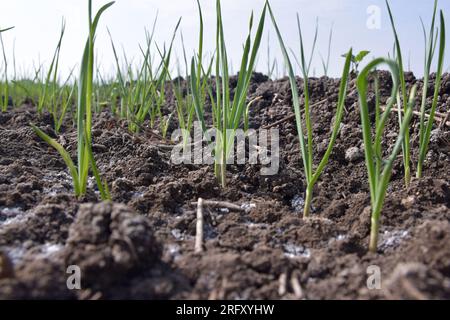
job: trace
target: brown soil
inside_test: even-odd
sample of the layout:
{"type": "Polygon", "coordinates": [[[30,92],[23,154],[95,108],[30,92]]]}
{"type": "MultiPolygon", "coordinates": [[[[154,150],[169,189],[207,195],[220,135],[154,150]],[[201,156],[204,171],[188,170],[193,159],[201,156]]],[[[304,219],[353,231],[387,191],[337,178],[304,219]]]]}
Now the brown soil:
{"type": "MultiPolygon", "coordinates": [[[[69,173],[59,155],[35,135],[29,125],[32,121],[55,138],[50,115],[37,116],[34,107],[25,105],[0,115],[0,298],[115,299],[356,299],[450,299],[450,132],[448,127],[434,129],[423,180],[413,180],[408,190],[404,187],[401,159],[397,160],[382,215],[378,254],[367,254],[370,221],[367,177],[364,162],[357,92],[353,79],[349,91],[343,125],[329,164],[314,190],[313,219],[303,220],[301,214],[304,191],[304,179],[294,119],[280,125],[280,170],[278,175],[265,177],[259,174],[260,165],[228,166],[229,186],[224,191],[217,183],[210,165],[171,165],[170,152],[149,128],[139,134],[130,134],[124,121],[117,120],[106,110],[96,116],[93,131],[95,156],[100,170],[109,183],[115,203],[100,203],[94,181],[90,181],[90,192],[82,201],[73,197],[69,173]],[[205,253],[194,254],[196,207],[192,205],[199,197],[247,206],[250,210],[237,212],[221,209],[205,210],[205,253]],[[82,290],[68,291],[66,268],[77,264],[82,270],[82,290]],[[367,289],[367,266],[379,265],[382,275],[382,290],[367,289]],[[354,147],[351,163],[345,153],[354,147]],[[302,289],[300,294],[294,278],[302,289]]],[[[292,113],[290,86],[287,79],[272,81],[256,73],[250,89],[249,98],[262,97],[251,109],[251,128],[259,128],[277,121],[292,113]]],[[[335,108],[339,79],[322,78],[311,80],[312,102],[329,99],[312,110],[316,162],[325,151],[335,108]]],[[[68,120],[57,139],[75,156],[75,129],[68,120]]],[[[445,75],[440,94],[439,112],[447,112],[450,105],[450,75],[445,75]]],[[[384,139],[384,145],[389,151],[398,131],[396,116],[393,112],[384,139]]],[[[388,74],[381,72],[383,100],[387,100],[391,86],[388,74]]],[[[417,157],[417,131],[418,119],[414,117],[412,143],[414,164],[417,157]]],[[[173,98],[169,97],[166,113],[174,108],[173,98]]],[[[416,81],[412,74],[407,74],[408,85],[416,81]]],[[[374,96],[369,97],[373,106],[374,96]]]]}

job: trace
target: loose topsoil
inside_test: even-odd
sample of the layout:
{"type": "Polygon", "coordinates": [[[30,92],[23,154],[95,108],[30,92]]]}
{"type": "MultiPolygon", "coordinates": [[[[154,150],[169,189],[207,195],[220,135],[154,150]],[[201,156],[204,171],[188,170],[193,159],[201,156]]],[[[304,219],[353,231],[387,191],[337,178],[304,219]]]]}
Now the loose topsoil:
{"type": "MultiPolygon", "coordinates": [[[[94,152],[102,176],[108,181],[114,202],[101,203],[93,180],[89,180],[89,193],[83,200],[73,197],[70,176],[60,156],[33,132],[28,123],[33,122],[64,145],[75,159],[77,133],[69,119],[58,136],[54,132],[51,118],[48,114],[38,115],[31,104],[0,114],[0,298],[103,299],[436,299],[450,299],[450,131],[448,126],[434,127],[422,180],[413,179],[409,188],[404,187],[402,159],[396,160],[382,215],[378,254],[367,253],[370,219],[368,184],[364,158],[357,92],[354,76],[349,87],[342,127],[329,163],[315,188],[311,219],[303,220],[302,212],[305,183],[294,118],[275,126],[280,129],[280,171],[274,176],[260,176],[261,165],[228,165],[228,188],[222,189],[215,180],[212,165],[173,165],[170,160],[171,148],[148,127],[137,134],[130,134],[126,122],[113,117],[107,109],[95,115],[93,128],[94,152]],[[194,254],[196,202],[199,197],[209,200],[226,201],[246,208],[246,212],[234,212],[224,208],[205,208],[204,253],[194,254]],[[66,284],[71,264],[81,268],[81,290],[69,290],[66,284]],[[381,289],[370,290],[366,284],[374,269],[377,265],[381,273],[381,289]]],[[[291,93],[288,79],[273,81],[260,74],[254,74],[248,98],[262,97],[250,108],[250,127],[257,129],[272,124],[292,113],[291,93]]],[[[325,152],[330,134],[337,98],[339,79],[312,78],[310,84],[312,102],[325,101],[312,108],[315,165],[325,152]]],[[[391,151],[398,131],[397,115],[393,112],[383,139],[384,150],[391,151]]],[[[450,75],[445,74],[441,88],[438,112],[447,113],[450,105],[450,75]]],[[[412,124],[412,161],[416,164],[418,145],[418,117],[414,117],[412,124]]],[[[392,84],[388,73],[380,72],[383,103],[389,97],[392,84]]],[[[173,111],[175,102],[170,95],[163,111],[167,114],[173,111]]],[[[408,87],[415,82],[423,85],[412,74],[407,74],[408,87]]],[[[371,92],[368,98],[373,109],[375,98],[371,92]]],[[[429,103],[434,89],[431,83],[429,103]]],[[[302,92],[302,79],[297,80],[302,92]]],[[[175,121],[169,130],[177,128],[175,121]]]]}

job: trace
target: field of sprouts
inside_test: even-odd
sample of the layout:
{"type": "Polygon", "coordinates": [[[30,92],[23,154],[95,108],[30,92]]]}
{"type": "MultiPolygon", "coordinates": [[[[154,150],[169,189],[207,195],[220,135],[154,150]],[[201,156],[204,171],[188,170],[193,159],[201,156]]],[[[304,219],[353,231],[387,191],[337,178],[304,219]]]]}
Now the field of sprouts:
{"type": "Polygon", "coordinates": [[[154,38],[157,27],[147,32],[147,43],[141,44],[142,64],[134,66],[109,36],[118,71],[113,79],[103,78],[96,66],[95,35],[107,29],[97,27],[114,6],[111,2],[95,13],[89,0],[89,32],[84,50],[80,50],[80,66],[64,80],[59,75],[60,54],[66,27],[63,22],[50,64],[36,69],[34,79],[20,80],[11,76],[12,61],[8,61],[3,38],[14,31],[13,27],[0,30],[2,48],[0,98],[0,299],[308,299],[450,299],[450,74],[446,73],[446,17],[435,1],[432,21],[423,21],[424,54],[423,79],[406,70],[406,56],[396,30],[396,15],[386,2],[395,54],[374,58],[366,51],[356,52],[350,48],[343,57],[328,53],[322,60],[325,75],[332,60],[346,60],[339,78],[311,76],[311,63],[316,43],[305,43],[300,16],[291,23],[298,31],[297,43],[292,51],[278,26],[277,13],[268,2],[249,18],[249,36],[242,40],[242,58],[235,74],[230,71],[220,0],[216,4],[216,25],[204,26],[202,8],[198,2],[198,44],[196,52],[177,52],[183,66],[178,73],[173,70],[174,42],[183,41],[180,21],[168,35],[168,43],[158,46],[154,38]],[[269,63],[266,73],[255,72],[259,52],[264,51],[267,27],[274,28],[278,46],[284,60],[269,63]],[[268,147],[244,145],[243,152],[248,161],[230,161],[239,155],[234,140],[242,132],[247,142],[266,131],[272,139],[268,147]],[[210,151],[212,162],[174,161],[174,148],[184,155],[198,144],[210,151]],[[278,163],[275,174],[261,174],[269,164],[249,161],[254,152],[259,159],[262,153],[278,163]],[[215,28],[215,52],[204,52],[204,28],[215,28]],[[199,143],[193,138],[199,131],[203,138],[199,143]],[[285,75],[277,75],[274,67],[285,70],[285,75]]]}

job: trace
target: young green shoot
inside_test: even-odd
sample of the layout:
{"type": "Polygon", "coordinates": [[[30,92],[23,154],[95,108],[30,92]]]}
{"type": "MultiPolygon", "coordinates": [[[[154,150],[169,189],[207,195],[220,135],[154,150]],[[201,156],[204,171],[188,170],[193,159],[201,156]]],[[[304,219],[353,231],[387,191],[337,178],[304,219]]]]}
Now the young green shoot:
{"type": "Polygon", "coordinates": [[[77,122],[77,153],[78,167],[75,166],[69,154],[60,144],[34,125],[32,127],[38,136],[59,152],[68,167],[72,177],[75,195],[80,197],[86,194],[89,171],[90,168],[95,179],[102,199],[107,200],[111,199],[107,185],[101,179],[92,150],[92,114],[93,82],[94,56],[94,43],[96,30],[101,16],[114,2],[109,3],[100,8],[92,21],[92,0],[88,0],[89,24],[89,37],[86,43],[82,58],[78,88],[77,122]]]}
{"type": "Polygon", "coordinates": [[[56,108],[54,116],[55,120],[55,131],[57,134],[60,130],[62,125],[69,106],[72,105],[72,100],[74,96],[76,88],[76,85],[70,85],[69,83],[72,77],[75,67],[73,67],[70,71],[69,75],[66,80],[62,86],[59,90],[57,98],[57,103],[62,105],[58,108],[56,108]]]}
{"type": "MultiPolygon", "coordinates": [[[[403,58],[399,40],[392,12],[388,1],[386,0],[386,4],[388,9],[390,19],[395,39],[395,48],[394,52],[399,69],[400,88],[396,98],[397,102],[398,115],[399,125],[401,125],[403,119],[403,113],[406,113],[407,105],[408,101],[408,97],[404,72],[403,58]]],[[[409,128],[407,128],[403,142],[402,150],[403,154],[404,178],[406,187],[408,187],[410,183],[411,178],[410,161],[410,133],[409,128]]]]}
{"type": "Polygon", "coordinates": [[[8,107],[9,101],[9,92],[8,71],[8,65],[5,48],[2,33],[12,29],[15,27],[11,27],[4,29],[0,29],[0,41],[2,48],[2,52],[4,63],[4,81],[3,90],[1,98],[2,98],[1,105],[2,112],[6,112],[8,107]]]}
{"type": "Polygon", "coordinates": [[[161,108],[165,102],[165,98],[166,82],[169,77],[169,67],[172,53],[173,43],[181,21],[180,17],[174,31],[170,45],[168,50],[157,47],[161,59],[155,71],[153,68],[153,59],[150,53],[157,19],[156,15],[153,26],[153,31],[149,34],[146,30],[146,48],[140,48],[143,58],[143,62],[136,72],[136,78],[133,70],[132,63],[128,61],[125,51],[123,55],[126,72],[122,72],[122,67],[119,61],[119,57],[111,35],[110,38],[117,69],[117,90],[120,96],[120,105],[119,117],[126,118],[129,122],[129,129],[133,132],[138,132],[142,126],[143,122],[150,116],[150,127],[153,128],[158,116],[160,121],[161,131],[165,131],[171,118],[164,118],[161,112],[161,108]]]}
{"type": "Polygon", "coordinates": [[[270,34],[271,33],[268,33],[267,40],[267,75],[269,79],[272,79],[274,75],[275,70],[277,65],[277,61],[275,57],[272,61],[271,53],[270,34]]]}
{"type": "Polygon", "coordinates": [[[56,114],[57,105],[56,101],[57,81],[59,64],[62,41],[64,36],[65,30],[65,22],[63,18],[61,27],[60,36],[55,50],[53,56],[45,81],[43,85],[37,108],[38,112],[41,113],[46,105],[49,103],[48,99],[50,95],[50,103],[52,104],[49,109],[54,118],[54,122],[57,123],[56,114]]]}
{"type": "MultiPolygon", "coordinates": [[[[255,36],[252,42],[253,16],[253,12],[250,19],[248,36],[244,45],[244,49],[236,88],[233,100],[230,95],[229,78],[229,63],[225,40],[220,0],[216,0],[217,19],[215,64],[216,82],[216,91],[215,100],[211,93],[213,109],[213,123],[216,135],[215,148],[215,173],[218,180],[222,187],[226,187],[226,166],[233,147],[236,131],[240,126],[247,107],[247,94],[251,79],[256,63],[257,54],[260,46],[263,32],[267,5],[265,5],[262,11],[255,36]]],[[[201,125],[203,131],[207,136],[208,142],[210,142],[206,129],[204,113],[204,105],[201,79],[204,74],[202,59],[203,24],[201,21],[201,27],[199,49],[198,55],[192,59],[191,66],[191,79],[190,83],[197,117],[201,125]]]]}
{"type": "MultiPolygon", "coordinates": [[[[200,30],[199,34],[198,51],[198,56],[195,67],[196,73],[202,75],[197,77],[193,83],[192,80],[189,76],[190,67],[189,66],[185,47],[183,34],[181,31],[181,40],[183,51],[183,56],[185,67],[185,79],[189,82],[185,89],[187,94],[183,96],[180,82],[174,83],[174,91],[177,103],[177,112],[180,128],[182,129],[183,137],[183,150],[187,147],[190,139],[190,135],[195,115],[199,119],[203,116],[203,112],[205,100],[208,94],[211,100],[214,114],[216,109],[211,89],[208,83],[210,78],[214,61],[213,57],[210,59],[207,70],[204,69],[203,64],[203,30],[204,30],[202,9],[199,1],[197,1],[197,5],[199,14],[199,26],[200,30]]],[[[213,119],[213,123],[215,123],[215,119],[213,119]]],[[[203,130],[207,130],[204,126],[203,130]]],[[[200,123],[204,123],[204,120],[200,123]]]]}
{"type": "Polygon", "coordinates": [[[313,165],[313,145],[311,121],[308,81],[308,70],[311,62],[307,64],[305,59],[303,41],[299,20],[298,21],[300,37],[301,65],[304,78],[304,108],[303,112],[300,107],[299,96],[296,79],[288,52],[286,48],[270,5],[268,5],[269,10],[279,41],[287,69],[291,86],[293,103],[295,114],[297,127],[300,143],[300,147],[306,181],[306,190],[304,210],[303,214],[305,218],[309,218],[314,185],[320,177],[329,160],[331,154],[340,129],[340,125],[343,117],[345,102],[347,91],[352,53],[351,48],[346,57],[345,66],[344,66],[341,80],[337,105],[335,121],[329,143],[326,152],[314,172],[313,165]],[[304,117],[306,125],[306,139],[302,124],[302,113],[304,117]]]}
{"type": "MultiPolygon", "coordinates": [[[[370,236],[369,251],[373,252],[377,251],[379,227],[379,221],[388,185],[390,181],[393,166],[394,162],[401,150],[412,115],[415,102],[416,86],[412,88],[405,113],[400,127],[398,136],[392,151],[388,158],[385,161],[382,157],[381,143],[385,125],[397,96],[400,81],[399,78],[399,67],[395,61],[382,58],[378,58],[369,63],[361,72],[357,79],[357,88],[359,95],[359,101],[365,153],[365,161],[368,175],[371,203],[371,229],[370,236]],[[370,122],[369,107],[367,100],[368,77],[373,69],[380,65],[385,64],[389,67],[393,81],[393,87],[391,97],[383,114],[380,115],[380,110],[378,92],[377,95],[375,113],[375,137],[372,136],[372,127],[370,122]]],[[[376,81],[376,90],[378,90],[378,81],[376,81]]]]}
{"type": "MultiPolygon", "coordinates": [[[[360,64],[369,53],[370,55],[370,51],[364,50],[362,51],[361,51],[355,55],[351,55],[352,71],[353,74],[357,74],[358,73],[358,69],[360,64]]],[[[343,54],[342,57],[347,58],[347,54],[343,54]]]]}
{"type": "MultiPolygon", "coordinates": [[[[178,74],[178,80],[174,82],[169,73],[168,72],[169,79],[172,83],[176,102],[176,112],[179,126],[182,131],[183,150],[185,150],[190,140],[190,135],[192,127],[195,114],[195,110],[190,91],[189,85],[186,86],[186,91],[184,95],[183,92],[181,80],[182,78],[180,68],[178,74]]],[[[183,57],[185,72],[185,78],[187,82],[189,78],[189,66],[185,47],[184,40],[183,32],[181,31],[180,33],[183,52],[183,57]]]]}
{"type": "MultiPolygon", "coordinates": [[[[437,0],[436,0],[434,10],[432,22],[428,39],[428,44],[425,49],[425,65],[421,107],[420,111],[419,144],[419,155],[416,174],[417,178],[421,178],[422,176],[424,163],[428,149],[437,105],[439,97],[439,93],[443,70],[446,37],[445,22],[444,16],[442,11],[440,11],[440,22],[439,47],[438,62],[435,82],[434,85],[434,93],[431,108],[429,111],[429,117],[427,121],[425,121],[426,115],[426,107],[430,70],[437,42],[437,33],[435,39],[434,32],[435,18],[437,7],[437,0]]],[[[424,28],[423,28],[425,40],[427,44],[427,36],[424,28]]]]}
{"type": "Polygon", "coordinates": [[[330,61],[331,49],[333,34],[333,24],[330,29],[330,31],[328,40],[327,55],[325,59],[321,54],[321,59],[324,75],[326,78],[328,75],[328,73],[330,61]]]}

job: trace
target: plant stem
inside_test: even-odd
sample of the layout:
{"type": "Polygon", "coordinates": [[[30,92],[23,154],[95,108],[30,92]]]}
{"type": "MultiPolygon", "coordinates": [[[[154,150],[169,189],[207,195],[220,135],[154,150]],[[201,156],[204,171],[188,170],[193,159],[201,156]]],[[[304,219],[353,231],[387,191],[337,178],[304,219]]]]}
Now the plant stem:
{"type": "Polygon", "coordinates": [[[422,162],[419,161],[418,164],[416,174],[416,178],[420,179],[422,176],[422,162]]]}
{"type": "Polygon", "coordinates": [[[369,250],[370,252],[375,253],[377,252],[378,243],[379,225],[379,217],[374,213],[372,213],[371,222],[371,228],[370,237],[369,250]]]}
{"type": "Polygon", "coordinates": [[[309,218],[310,212],[311,203],[313,192],[312,188],[309,185],[306,190],[306,195],[305,200],[303,217],[305,218],[309,218]]]}
{"type": "MultiPolygon", "coordinates": [[[[224,164],[221,164],[221,184],[223,188],[226,188],[226,163],[222,163],[224,164]]],[[[223,160],[225,160],[225,153],[224,156],[223,160]]]]}
{"type": "MultiPolygon", "coordinates": [[[[410,166],[409,164],[410,158],[408,154],[407,159],[405,159],[405,176],[404,175],[405,180],[405,184],[406,188],[408,188],[410,184],[411,180],[410,166]],[[407,164],[409,165],[406,166],[406,164],[407,164]]],[[[408,145],[407,148],[409,148],[409,142],[406,144],[408,145]]],[[[406,135],[409,137],[409,134],[406,135]]],[[[406,141],[408,141],[407,139],[406,141]]]]}

